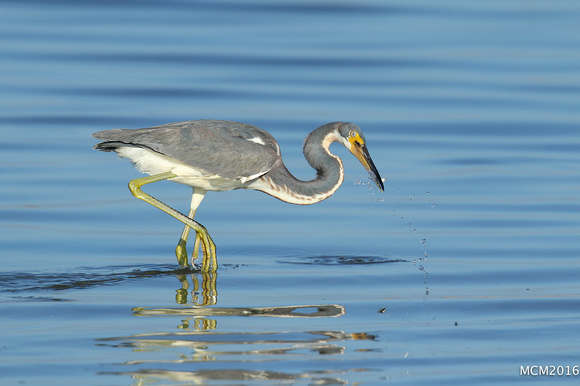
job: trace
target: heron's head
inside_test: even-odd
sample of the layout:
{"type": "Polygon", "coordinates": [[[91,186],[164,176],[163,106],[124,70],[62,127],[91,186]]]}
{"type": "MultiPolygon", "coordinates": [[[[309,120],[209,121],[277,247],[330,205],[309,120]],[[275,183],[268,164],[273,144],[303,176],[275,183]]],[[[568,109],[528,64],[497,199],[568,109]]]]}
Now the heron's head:
{"type": "Polygon", "coordinates": [[[362,132],[358,126],[349,122],[340,122],[337,126],[338,133],[340,137],[341,142],[361,163],[368,172],[380,190],[384,191],[383,181],[379,173],[372,160],[367,148],[365,138],[362,132]]]}

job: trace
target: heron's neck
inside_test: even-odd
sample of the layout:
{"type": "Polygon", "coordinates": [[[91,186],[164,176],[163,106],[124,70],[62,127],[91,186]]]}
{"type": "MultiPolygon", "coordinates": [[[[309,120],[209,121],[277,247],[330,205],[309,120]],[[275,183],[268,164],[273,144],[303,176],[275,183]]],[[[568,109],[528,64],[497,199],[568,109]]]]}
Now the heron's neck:
{"type": "Polygon", "coordinates": [[[344,179],[343,167],[340,158],[330,153],[328,147],[332,142],[339,141],[338,134],[332,130],[327,129],[323,126],[310,134],[305,141],[304,150],[305,157],[309,163],[317,172],[316,178],[309,181],[301,181],[294,177],[287,169],[281,160],[266,174],[259,179],[257,189],[269,194],[283,201],[295,204],[305,205],[317,203],[331,196],[340,186],[344,179]]]}

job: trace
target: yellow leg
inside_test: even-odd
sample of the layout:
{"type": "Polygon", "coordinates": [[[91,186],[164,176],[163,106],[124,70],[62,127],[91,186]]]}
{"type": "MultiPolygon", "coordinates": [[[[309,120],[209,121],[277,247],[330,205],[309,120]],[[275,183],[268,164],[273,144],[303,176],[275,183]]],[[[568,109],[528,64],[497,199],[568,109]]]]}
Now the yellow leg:
{"type": "MultiPolygon", "coordinates": [[[[199,239],[203,253],[203,259],[201,269],[204,272],[215,272],[217,269],[216,247],[205,227],[178,211],[141,190],[141,186],[151,183],[177,177],[171,172],[162,173],[136,179],[129,182],[129,188],[134,196],[154,206],[182,222],[189,228],[195,229],[196,235],[196,240],[199,239]]],[[[182,265],[187,266],[187,258],[184,265],[182,260],[178,262],[182,265]]]]}
{"type": "MultiPolygon", "coordinates": [[[[188,256],[186,248],[186,244],[188,239],[191,228],[187,224],[185,226],[175,251],[177,259],[180,265],[184,266],[188,266],[188,256]]],[[[192,256],[192,262],[197,259],[197,252],[199,248],[198,238],[196,233],[196,239],[192,256]]],[[[190,211],[188,217],[193,220],[195,212],[190,211]]]]}
{"type": "MultiPolygon", "coordinates": [[[[187,261],[188,257],[186,247],[186,245],[191,228],[187,224],[185,226],[177,246],[176,249],[176,254],[177,258],[181,265],[187,265],[187,261]]],[[[204,197],[207,191],[203,189],[199,188],[194,188],[191,201],[190,209],[188,217],[193,220],[197,209],[204,197]]],[[[192,265],[197,258],[200,245],[200,240],[196,233],[195,241],[191,259],[192,265]]]]}

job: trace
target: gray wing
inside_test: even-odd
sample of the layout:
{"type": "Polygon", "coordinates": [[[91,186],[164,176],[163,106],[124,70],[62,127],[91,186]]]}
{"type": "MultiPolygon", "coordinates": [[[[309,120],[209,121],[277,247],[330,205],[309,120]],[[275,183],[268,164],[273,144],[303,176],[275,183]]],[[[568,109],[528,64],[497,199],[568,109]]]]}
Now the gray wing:
{"type": "Polygon", "coordinates": [[[269,171],[280,156],[279,146],[273,137],[263,129],[247,124],[229,121],[211,120],[199,120],[173,123],[142,129],[116,129],[93,133],[93,137],[107,141],[95,145],[96,149],[110,151],[123,146],[144,147],[173,158],[204,171],[209,175],[218,175],[224,178],[232,179],[255,178],[269,171]]]}

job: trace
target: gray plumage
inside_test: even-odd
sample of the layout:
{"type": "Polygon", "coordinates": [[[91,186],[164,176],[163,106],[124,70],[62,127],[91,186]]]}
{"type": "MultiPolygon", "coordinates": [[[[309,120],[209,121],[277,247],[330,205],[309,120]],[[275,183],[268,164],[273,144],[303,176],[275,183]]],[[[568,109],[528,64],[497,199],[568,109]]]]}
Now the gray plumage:
{"type": "Polygon", "coordinates": [[[173,158],[207,172],[208,175],[218,175],[227,179],[236,179],[265,173],[270,170],[279,156],[279,148],[274,138],[267,131],[251,125],[229,121],[209,120],[199,120],[173,123],[142,129],[118,129],[96,132],[93,137],[107,141],[95,145],[96,150],[113,151],[123,146],[131,146],[147,148],[156,152],[173,158]],[[266,144],[249,141],[256,138],[266,144]]]}
{"type": "MultiPolygon", "coordinates": [[[[121,155],[129,158],[138,165],[144,157],[142,153],[136,154],[123,153],[125,147],[141,148],[166,157],[170,157],[170,167],[185,163],[203,176],[175,172],[177,176],[173,181],[208,190],[228,190],[242,188],[260,190],[284,201],[296,204],[312,204],[327,198],[335,192],[344,179],[342,163],[339,158],[329,152],[328,147],[333,142],[340,142],[352,152],[370,172],[377,185],[382,190],[383,184],[366,148],[364,137],[358,126],[348,122],[333,122],[322,126],[313,131],[305,140],[304,153],[307,160],[316,171],[316,177],[309,181],[298,180],[288,171],[282,160],[278,144],[268,132],[255,126],[231,121],[209,120],[199,120],[173,123],[142,129],[119,129],[97,132],[93,136],[106,141],[95,145],[96,149],[106,151],[116,151],[121,155]]],[[[172,169],[162,170],[156,169],[158,174],[172,169]]],[[[149,161],[149,165],[158,165],[157,161],[153,162],[149,161]]],[[[140,168],[151,174],[145,166],[140,168]]]]}

